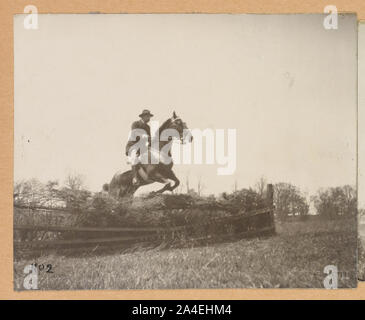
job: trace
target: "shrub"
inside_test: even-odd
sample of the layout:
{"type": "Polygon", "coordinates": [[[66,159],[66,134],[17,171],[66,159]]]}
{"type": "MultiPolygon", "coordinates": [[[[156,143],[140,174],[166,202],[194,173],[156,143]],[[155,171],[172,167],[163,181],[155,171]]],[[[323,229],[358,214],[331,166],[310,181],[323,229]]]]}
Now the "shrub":
{"type": "Polygon", "coordinates": [[[85,201],[80,209],[79,218],[77,223],[80,226],[162,226],[166,227],[171,226],[176,226],[188,224],[200,224],[208,219],[232,215],[240,213],[248,212],[252,210],[265,207],[265,201],[257,193],[252,190],[242,190],[223,196],[219,201],[212,197],[201,197],[189,194],[159,194],[137,197],[131,199],[117,200],[104,193],[97,193],[92,198],[85,201]]]}
{"type": "MultiPolygon", "coordinates": [[[[234,235],[240,227],[233,222],[221,223],[217,218],[233,216],[239,214],[248,214],[252,210],[261,208],[265,206],[265,201],[254,190],[242,190],[230,194],[226,194],[218,199],[214,197],[202,197],[195,194],[157,194],[118,200],[103,192],[85,196],[68,198],[69,218],[67,223],[47,220],[35,211],[36,220],[32,215],[32,219],[24,220],[24,216],[17,216],[23,219],[23,224],[32,225],[52,225],[86,227],[129,227],[133,228],[146,227],[153,227],[168,228],[188,225],[188,227],[167,235],[171,239],[185,239],[210,235],[234,235]]],[[[47,234],[60,240],[78,238],[111,237],[109,232],[93,232],[79,233],[71,231],[69,232],[48,232],[47,234]]],[[[32,239],[38,239],[41,234],[34,231],[32,239]]],[[[120,236],[120,232],[114,232],[115,236],[120,236]]]]}

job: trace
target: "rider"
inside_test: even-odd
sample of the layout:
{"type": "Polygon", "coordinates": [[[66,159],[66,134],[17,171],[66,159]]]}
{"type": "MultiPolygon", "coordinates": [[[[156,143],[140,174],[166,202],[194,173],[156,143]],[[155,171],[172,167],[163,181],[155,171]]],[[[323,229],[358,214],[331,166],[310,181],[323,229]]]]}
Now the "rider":
{"type": "MultiPolygon", "coordinates": [[[[152,145],[151,144],[151,136],[150,127],[148,124],[150,120],[153,115],[149,110],[146,109],[142,111],[142,112],[139,116],[141,119],[132,123],[131,130],[137,129],[141,129],[144,130],[148,137],[148,146],[152,145]]],[[[134,185],[138,185],[139,181],[138,172],[138,167],[139,163],[132,160],[132,166],[133,178],[132,182],[134,185]]],[[[136,140],[129,139],[129,140],[126,146],[126,153],[127,157],[131,155],[129,153],[131,149],[131,148],[136,142],[140,140],[139,136],[138,138],[137,136],[136,140]]],[[[140,152],[141,151],[137,150],[136,157],[140,157],[140,152]]]]}

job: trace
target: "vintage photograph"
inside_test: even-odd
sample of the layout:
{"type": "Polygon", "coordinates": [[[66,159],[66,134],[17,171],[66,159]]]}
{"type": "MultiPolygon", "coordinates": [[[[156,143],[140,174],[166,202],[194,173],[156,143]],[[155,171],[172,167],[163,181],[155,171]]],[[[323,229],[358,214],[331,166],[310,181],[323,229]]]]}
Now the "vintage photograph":
{"type": "Polygon", "coordinates": [[[14,15],[14,290],[149,289],[238,288],[356,288],[358,275],[358,258],[357,179],[357,117],[358,27],[356,14],[298,14],[276,15],[240,14],[29,14],[14,15]]]}

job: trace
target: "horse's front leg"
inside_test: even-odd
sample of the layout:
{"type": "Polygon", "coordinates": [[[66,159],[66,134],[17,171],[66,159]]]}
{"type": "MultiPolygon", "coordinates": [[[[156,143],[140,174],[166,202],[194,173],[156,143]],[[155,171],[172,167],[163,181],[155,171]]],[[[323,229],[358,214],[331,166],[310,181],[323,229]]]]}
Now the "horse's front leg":
{"type": "Polygon", "coordinates": [[[164,184],[164,187],[152,193],[163,193],[164,191],[171,190],[171,184],[169,180],[160,174],[158,173],[154,175],[154,180],[157,182],[164,184]]]}
{"type": "Polygon", "coordinates": [[[165,191],[171,191],[171,187],[172,189],[170,182],[167,182],[164,186],[164,187],[156,191],[155,193],[163,193],[165,191]]]}
{"type": "Polygon", "coordinates": [[[155,174],[154,178],[156,179],[154,180],[164,184],[165,184],[164,187],[156,191],[156,193],[162,193],[165,191],[172,191],[178,187],[180,183],[179,179],[176,176],[172,170],[171,170],[167,172],[169,173],[163,175],[159,173],[155,174]],[[169,180],[170,180],[174,181],[174,185],[172,187],[169,180]]]}
{"type": "Polygon", "coordinates": [[[176,177],[175,173],[171,170],[169,173],[168,178],[174,181],[174,185],[172,187],[170,184],[170,189],[168,190],[172,191],[177,188],[180,184],[180,180],[176,177]]]}

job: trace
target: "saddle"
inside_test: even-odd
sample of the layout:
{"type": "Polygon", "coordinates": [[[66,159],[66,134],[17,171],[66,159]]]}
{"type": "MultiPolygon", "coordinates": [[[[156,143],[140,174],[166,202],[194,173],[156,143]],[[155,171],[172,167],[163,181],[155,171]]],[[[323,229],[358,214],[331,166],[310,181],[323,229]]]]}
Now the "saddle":
{"type": "Polygon", "coordinates": [[[149,178],[147,173],[144,169],[140,164],[137,164],[137,174],[139,179],[140,177],[140,180],[147,182],[149,181],[149,178]]]}
{"type": "MultiPolygon", "coordinates": [[[[167,164],[171,161],[170,154],[166,155],[157,150],[150,147],[148,149],[148,153],[144,155],[144,157],[148,156],[149,159],[148,162],[156,165],[161,162],[167,164]]],[[[137,174],[138,178],[142,181],[148,182],[152,182],[154,181],[150,180],[148,174],[141,164],[142,158],[143,160],[143,155],[137,155],[137,162],[136,166],[137,174]]],[[[130,164],[133,164],[133,160],[129,159],[127,162],[130,164]]]]}

